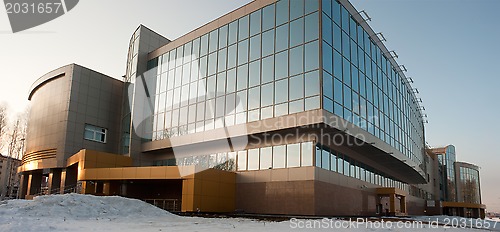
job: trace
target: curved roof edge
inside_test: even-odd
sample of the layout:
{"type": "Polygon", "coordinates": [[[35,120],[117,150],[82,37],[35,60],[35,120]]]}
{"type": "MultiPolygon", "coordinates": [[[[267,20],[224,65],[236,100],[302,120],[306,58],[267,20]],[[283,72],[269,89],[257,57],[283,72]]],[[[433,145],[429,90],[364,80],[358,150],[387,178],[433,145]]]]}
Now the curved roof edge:
{"type": "Polygon", "coordinates": [[[36,80],[31,86],[29,91],[28,100],[31,100],[35,92],[40,88],[46,84],[54,80],[65,76],[67,71],[71,71],[71,70],[76,64],[72,63],[58,68],[51,71],[45,74],[41,77],[36,80]]]}

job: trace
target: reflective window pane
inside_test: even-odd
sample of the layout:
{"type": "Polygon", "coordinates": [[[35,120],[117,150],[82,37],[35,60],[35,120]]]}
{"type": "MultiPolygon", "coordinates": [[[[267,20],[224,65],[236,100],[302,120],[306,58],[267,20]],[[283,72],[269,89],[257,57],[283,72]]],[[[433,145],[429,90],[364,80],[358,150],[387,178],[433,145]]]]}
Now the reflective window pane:
{"type": "Polygon", "coordinates": [[[287,24],[281,26],[276,29],[276,43],[275,48],[276,46],[276,52],[278,52],[288,48],[288,44],[289,42],[288,38],[289,32],[289,25],[287,24]]]}
{"type": "Polygon", "coordinates": [[[277,81],[275,87],[276,92],[275,99],[275,103],[277,104],[285,102],[289,101],[288,100],[288,79],[284,79],[284,80],[277,81]]]}
{"type": "Polygon", "coordinates": [[[273,4],[266,6],[262,11],[262,30],[265,31],[274,27],[275,25],[275,4],[273,4]]]}
{"type": "Polygon", "coordinates": [[[274,56],[270,56],[265,58],[262,60],[262,83],[267,83],[274,80],[274,56]]]}
{"type": "Polygon", "coordinates": [[[285,168],[286,166],[286,148],[283,144],[282,146],[274,146],[273,149],[273,168],[285,168]]]}
{"type": "Polygon", "coordinates": [[[278,80],[283,78],[288,77],[288,51],[283,51],[283,52],[276,54],[275,73],[275,79],[278,80]]]}
{"type": "Polygon", "coordinates": [[[244,39],[248,38],[249,34],[249,17],[248,15],[244,17],[243,17],[238,20],[238,27],[239,25],[238,34],[238,39],[239,41],[244,39]]]}
{"type": "Polygon", "coordinates": [[[250,36],[252,36],[260,32],[261,30],[261,11],[259,10],[256,11],[250,14],[250,36]]]}
{"type": "MultiPolygon", "coordinates": [[[[295,46],[303,43],[304,41],[304,18],[300,18],[300,19],[295,20],[290,23],[290,47],[294,47],[295,46]]],[[[294,2],[296,1],[291,1],[294,2]]]]}
{"type": "Polygon", "coordinates": [[[303,46],[299,46],[290,50],[290,76],[295,75],[303,72],[304,60],[303,62],[304,57],[303,46]]]}
{"type": "Polygon", "coordinates": [[[260,155],[260,170],[264,170],[271,169],[272,167],[272,147],[264,147],[266,148],[261,148],[260,155]]]}
{"type": "Polygon", "coordinates": [[[312,152],[313,147],[312,142],[301,143],[301,153],[302,165],[300,166],[312,166],[313,156],[313,150],[312,152]]]}
{"type": "Polygon", "coordinates": [[[300,165],[300,153],[301,151],[300,144],[288,144],[287,147],[287,166],[288,168],[293,167],[299,167],[300,165]]]}
{"type": "Polygon", "coordinates": [[[264,57],[274,53],[275,42],[274,37],[274,30],[270,30],[268,31],[263,33],[262,36],[262,56],[264,57]]]}
{"type": "Polygon", "coordinates": [[[319,71],[315,71],[305,74],[305,96],[310,96],[319,95],[320,91],[319,71]]]}
{"type": "Polygon", "coordinates": [[[276,3],[276,25],[280,25],[289,21],[289,0],[281,0],[276,3]]]}
{"type": "Polygon", "coordinates": [[[261,91],[261,107],[263,107],[268,106],[273,104],[274,94],[274,84],[272,83],[268,83],[270,84],[263,85],[261,91]]]}
{"type": "Polygon", "coordinates": [[[304,97],[304,84],[303,75],[299,75],[290,78],[289,95],[289,99],[292,100],[299,99],[304,97]]]}

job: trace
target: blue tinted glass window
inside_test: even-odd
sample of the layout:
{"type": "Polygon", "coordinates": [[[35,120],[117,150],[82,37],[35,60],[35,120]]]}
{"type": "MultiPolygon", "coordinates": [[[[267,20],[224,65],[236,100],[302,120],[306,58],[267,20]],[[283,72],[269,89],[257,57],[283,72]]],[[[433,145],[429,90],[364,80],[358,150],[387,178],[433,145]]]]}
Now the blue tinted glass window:
{"type": "Polygon", "coordinates": [[[305,14],[309,14],[310,13],[318,10],[319,6],[319,1],[317,0],[305,0],[305,14]]]}
{"type": "Polygon", "coordinates": [[[363,41],[363,28],[359,25],[357,25],[357,34],[358,40],[357,38],[357,43],[362,46],[364,42],[363,41]]]}
{"type": "Polygon", "coordinates": [[[322,150],[322,168],[328,170],[330,169],[330,155],[328,151],[324,150],[322,150]]]}
{"type": "Polygon", "coordinates": [[[347,32],[349,32],[349,20],[350,16],[348,12],[345,8],[345,7],[342,6],[341,9],[342,13],[341,11],[342,17],[342,29],[347,32]]]}
{"type": "Polygon", "coordinates": [[[343,109],[342,105],[336,102],[334,102],[334,113],[339,116],[342,117],[343,117],[344,113],[343,115],[343,109]]]}
{"type": "Polygon", "coordinates": [[[290,20],[293,20],[300,17],[304,15],[304,0],[293,0],[291,1],[290,2],[290,20]]]}
{"type": "Polygon", "coordinates": [[[304,55],[303,50],[303,46],[299,46],[290,50],[290,76],[295,75],[303,72],[303,66],[304,62],[303,61],[304,55]]]}
{"type": "Polygon", "coordinates": [[[250,15],[250,36],[252,36],[256,34],[261,32],[261,11],[259,10],[257,11],[256,11],[251,14],[250,15]]]}
{"type": "Polygon", "coordinates": [[[334,21],[336,24],[341,25],[341,5],[335,0],[333,0],[332,3],[332,13],[334,21]]]}
{"type": "MultiPolygon", "coordinates": [[[[260,96],[261,98],[260,90],[260,86],[259,86],[249,89],[248,94],[248,109],[250,110],[255,109],[260,107],[260,96]]],[[[262,97],[264,97],[263,95],[262,97]]]]}
{"type": "Polygon", "coordinates": [[[306,98],[305,101],[305,108],[306,112],[308,110],[316,109],[320,108],[320,98],[319,96],[315,96],[315,97],[306,98]]]}
{"type": "Polygon", "coordinates": [[[261,37],[260,35],[256,35],[250,39],[250,61],[252,61],[261,57],[261,37]]]}
{"type": "Polygon", "coordinates": [[[228,68],[232,68],[236,66],[237,58],[237,45],[235,44],[233,45],[231,45],[228,49],[228,68]]]}
{"type": "Polygon", "coordinates": [[[222,26],[224,27],[219,28],[219,48],[223,48],[227,46],[228,38],[228,25],[222,26]]]}
{"type": "Polygon", "coordinates": [[[304,111],[304,100],[302,99],[300,100],[294,101],[289,103],[289,113],[291,114],[304,111]]]}
{"type": "Polygon", "coordinates": [[[262,93],[261,94],[262,98],[261,99],[261,107],[263,107],[268,106],[273,104],[274,96],[274,84],[272,83],[268,83],[270,84],[263,85],[261,89],[262,93]]]}
{"type": "Polygon", "coordinates": [[[226,70],[226,58],[227,49],[222,49],[218,51],[218,72],[220,72],[226,70]]]}
{"type": "Polygon", "coordinates": [[[332,24],[330,19],[324,14],[323,15],[322,23],[323,21],[322,29],[323,39],[328,43],[331,45],[333,45],[332,31],[332,24]]]}
{"type": "Polygon", "coordinates": [[[319,71],[314,71],[306,74],[305,75],[305,96],[307,97],[317,95],[320,93],[320,86],[319,75],[319,71]]]}
{"type": "Polygon", "coordinates": [[[334,53],[334,76],[340,79],[342,79],[342,60],[343,60],[341,55],[336,51],[334,53]]]}
{"type": "Polygon", "coordinates": [[[277,93],[275,96],[275,103],[277,104],[285,102],[289,101],[288,100],[288,79],[282,79],[284,80],[277,81],[275,85],[275,92],[277,93]]]}
{"type": "Polygon", "coordinates": [[[217,63],[217,53],[213,53],[209,55],[208,60],[208,75],[212,75],[216,73],[217,63]]]}
{"type": "Polygon", "coordinates": [[[358,60],[359,66],[358,66],[361,72],[362,70],[363,74],[365,72],[364,57],[364,53],[362,49],[358,45],[358,60]]]}
{"type": "Polygon", "coordinates": [[[359,79],[359,92],[361,95],[362,96],[366,98],[366,88],[365,75],[361,73],[360,72],[359,79]]]}
{"type": "Polygon", "coordinates": [[[275,4],[273,4],[266,6],[262,11],[262,30],[265,31],[274,27],[275,25],[275,4]]]}
{"type": "Polygon", "coordinates": [[[305,72],[313,70],[318,68],[319,66],[319,56],[318,49],[319,51],[318,41],[314,41],[305,45],[305,72]]]}
{"type": "Polygon", "coordinates": [[[344,31],[342,34],[342,55],[348,59],[350,59],[350,40],[348,36],[344,31]]]}
{"type": "Polygon", "coordinates": [[[248,65],[244,65],[237,68],[237,91],[247,88],[248,76],[248,65]]]}
{"type": "Polygon", "coordinates": [[[360,93],[359,92],[359,85],[358,70],[353,66],[351,66],[352,86],[353,91],[360,93]]]}
{"type": "Polygon", "coordinates": [[[351,37],[355,42],[357,39],[357,24],[353,18],[351,16],[350,19],[350,30],[349,32],[351,37]]]}
{"type": "Polygon", "coordinates": [[[245,40],[238,43],[238,65],[240,65],[248,62],[248,40],[245,40]]]}
{"type": "Polygon", "coordinates": [[[344,58],[343,61],[343,80],[344,84],[345,84],[350,87],[351,85],[351,65],[348,60],[344,58]]]}
{"type": "Polygon", "coordinates": [[[305,42],[308,42],[317,39],[319,35],[319,29],[318,31],[319,26],[318,17],[318,13],[314,13],[305,17],[305,42]]]}
{"type": "Polygon", "coordinates": [[[274,44],[275,46],[274,37],[274,30],[270,30],[268,31],[263,33],[262,36],[262,56],[264,57],[274,53],[274,44]]]}
{"type": "Polygon", "coordinates": [[[322,150],[317,146],[316,145],[315,154],[315,166],[317,167],[321,167],[321,152],[322,150]]]}
{"type": "Polygon", "coordinates": [[[331,99],[335,99],[333,97],[333,78],[329,74],[324,72],[323,75],[323,92],[324,96],[325,96],[331,99]]]}
{"type": "Polygon", "coordinates": [[[289,1],[287,0],[281,0],[276,3],[276,25],[280,25],[289,21],[289,1]]]}
{"type": "Polygon", "coordinates": [[[275,48],[276,46],[276,52],[278,52],[288,48],[288,46],[289,24],[286,24],[281,26],[276,29],[276,43],[275,48]]]}
{"type": "Polygon", "coordinates": [[[232,70],[228,70],[227,75],[227,92],[230,93],[234,92],[236,88],[236,69],[230,69],[232,70]]]}
{"type": "Polygon", "coordinates": [[[213,52],[217,50],[218,40],[218,30],[213,30],[215,31],[210,32],[209,36],[209,53],[213,52]]]}
{"type": "Polygon", "coordinates": [[[333,39],[334,47],[337,51],[341,52],[342,50],[342,32],[339,26],[338,26],[334,24],[333,27],[333,34],[334,38],[333,39]]]}
{"type": "Polygon", "coordinates": [[[290,80],[290,86],[289,93],[290,101],[302,98],[304,97],[304,82],[303,75],[297,75],[299,76],[291,77],[290,80]]]}
{"type": "Polygon", "coordinates": [[[353,112],[359,114],[359,95],[353,92],[352,96],[353,106],[353,112]]]}
{"type": "Polygon", "coordinates": [[[373,88],[372,81],[368,79],[366,79],[366,90],[367,100],[372,103],[373,103],[373,88]]]}
{"type": "Polygon", "coordinates": [[[238,29],[238,21],[235,21],[229,24],[228,42],[230,44],[232,44],[236,42],[237,41],[238,29]]]}
{"type": "Polygon", "coordinates": [[[342,104],[343,102],[343,86],[341,82],[341,81],[336,78],[334,78],[334,100],[339,103],[342,104]]]}
{"type": "Polygon", "coordinates": [[[334,152],[332,152],[331,155],[330,164],[331,162],[330,169],[331,171],[335,171],[336,173],[337,169],[337,160],[336,156],[334,152]]]}
{"type": "Polygon", "coordinates": [[[328,98],[324,97],[323,100],[323,108],[327,111],[331,113],[334,113],[333,105],[333,101],[328,98]]]}
{"type": "Polygon", "coordinates": [[[252,86],[260,85],[261,80],[260,79],[260,60],[256,60],[258,61],[251,62],[249,65],[249,87],[254,87],[252,86]]]}
{"type": "Polygon", "coordinates": [[[333,69],[334,69],[332,62],[333,55],[332,52],[332,48],[325,42],[323,42],[323,69],[329,72],[329,73],[333,73],[333,69]]]}
{"type": "Polygon", "coordinates": [[[262,60],[262,83],[266,83],[273,80],[274,78],[274,56],[270,56],[265,58],[262,60]]]}
{"type": "Polygon", "coordinates": [[[275,73],[275,79],[278,80],[285,77],[288,77],[288,51],[283,51],[283,52],[276,54],[275,73]]]}
{"type": "Polygon", "coordinates": [[[243,17],[238,20],[239,21],[238,40],[242,40],[248,38],[249,34],[249,17],[248,15],[244,17],[243,17]]]}
{"type": "Polygon", "coordinates": [[[208,52],[208,34],[205,34],[205,35],[201,37],[201,45],[200,56],[203,56],[207,54],[208,52]]]}
{"type": "MultiPolygon", "coordinates": [[[[304,41],[304,18],[300,18],[300,19],[295,20],[290,23],[290,47],[292,47],[303,43],[304,41]]],[[[291,1],[294,2],[296,1],[291,1]]]]}
{"type": "Polygon", "coordinates": [[[357,51],[357,47],[356,43],[352,40],[350,40],[351,42],[351,63],[353,63],[357,68],[358,64],[357,51]]]}
{"type": "Polygon", "coordinates": [[[332,14],[331,9],[331,1],[333,0],[322,0],[322,11],[327,15],[328,15],[330,18],[332,14]]]}

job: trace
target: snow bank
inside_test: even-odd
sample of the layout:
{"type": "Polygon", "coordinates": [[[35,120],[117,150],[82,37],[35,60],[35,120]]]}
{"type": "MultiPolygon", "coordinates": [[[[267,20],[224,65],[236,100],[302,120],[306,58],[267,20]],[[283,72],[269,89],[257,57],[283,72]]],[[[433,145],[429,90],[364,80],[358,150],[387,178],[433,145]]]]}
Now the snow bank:
{"type": "Polygon", "coordinates": [[[119,218],[154,217],[163,216],[169,218],[173,218],[177,216],[139,200],[126,198],[115,196],[98,197],[98,196],[75,194],[67,194],[63,195],[59,195],[41,196],[37,197],[33,200],[13,200],[0,203],[0,216],[17,215],[23,217],[51,217],[71,219],[119,218]]]}
{"type": "MultiPolygon", "coordinates": [[[[207,231],[236,231],[240,232],[269,231],[283,232],[288,231],[313,231],[317,230],[328,231],[355,231],[366,232],[389,231],[423,231],[431,229],[428,224],[414,229],[408,228],[397,228],[395,224],[386,224],[382,227],[365,223],[353,228],[349,222],[336,219],[300,220],[294,220],[279,222],[258,221],[254,220],[237,218],[209,218],[181,217],[167,212],[139,200],[129,199],[121,197],[100,197],[88,195],[68,194],[64,195],[39,196],[33,200],[12,200],[0,202],[0,231],[21,231],[25,232],[36,231],[69,231],[73,232],[80,231],[116,231],[120,232],[131,231],[196,231],[200,232],[207,231]],[[329,221],[325,225],[324,220],[329,221]]],[[[440,226],[431,230],[438,232],[451,231],[440,226]]],[[[469,231],[470,227],[451,229],[453,231],[469,231]]],[[[415,220],[430,220],[430,218],[415,218],[415,220]]],[[[395,217],[394,222],[399,220],[395,217]]]]}

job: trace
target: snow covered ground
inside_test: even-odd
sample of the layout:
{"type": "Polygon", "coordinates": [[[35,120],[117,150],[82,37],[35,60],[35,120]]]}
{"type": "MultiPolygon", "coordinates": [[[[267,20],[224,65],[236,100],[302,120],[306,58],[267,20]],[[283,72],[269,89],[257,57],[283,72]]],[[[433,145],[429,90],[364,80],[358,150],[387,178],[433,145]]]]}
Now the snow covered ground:
{"type": "MultiPolygon", "coordinates": [[[[215,219],[177,216],[138,200],[116,197],[99,197],[88,195],[68,194],[64,195],[41,196],[31,200],[12,200],[0,202],[0,231],[137,231],[279,231],[310,231],[314,229],[342,231],[422,231],[431,228],[436,231],[463,231],[468,230],[463,228],[453,229],[428,225],[429,217],[414,218],[417,222],[388,222],[391,218],[386,218],[384,223],[379,223],[355,221],[346,221],[330,219],[308,220],[295,220],[280,222],[269,222],[235,218],[215,219]]],[[[444,217],[437,217],[438,221],[444,217]]]]}

